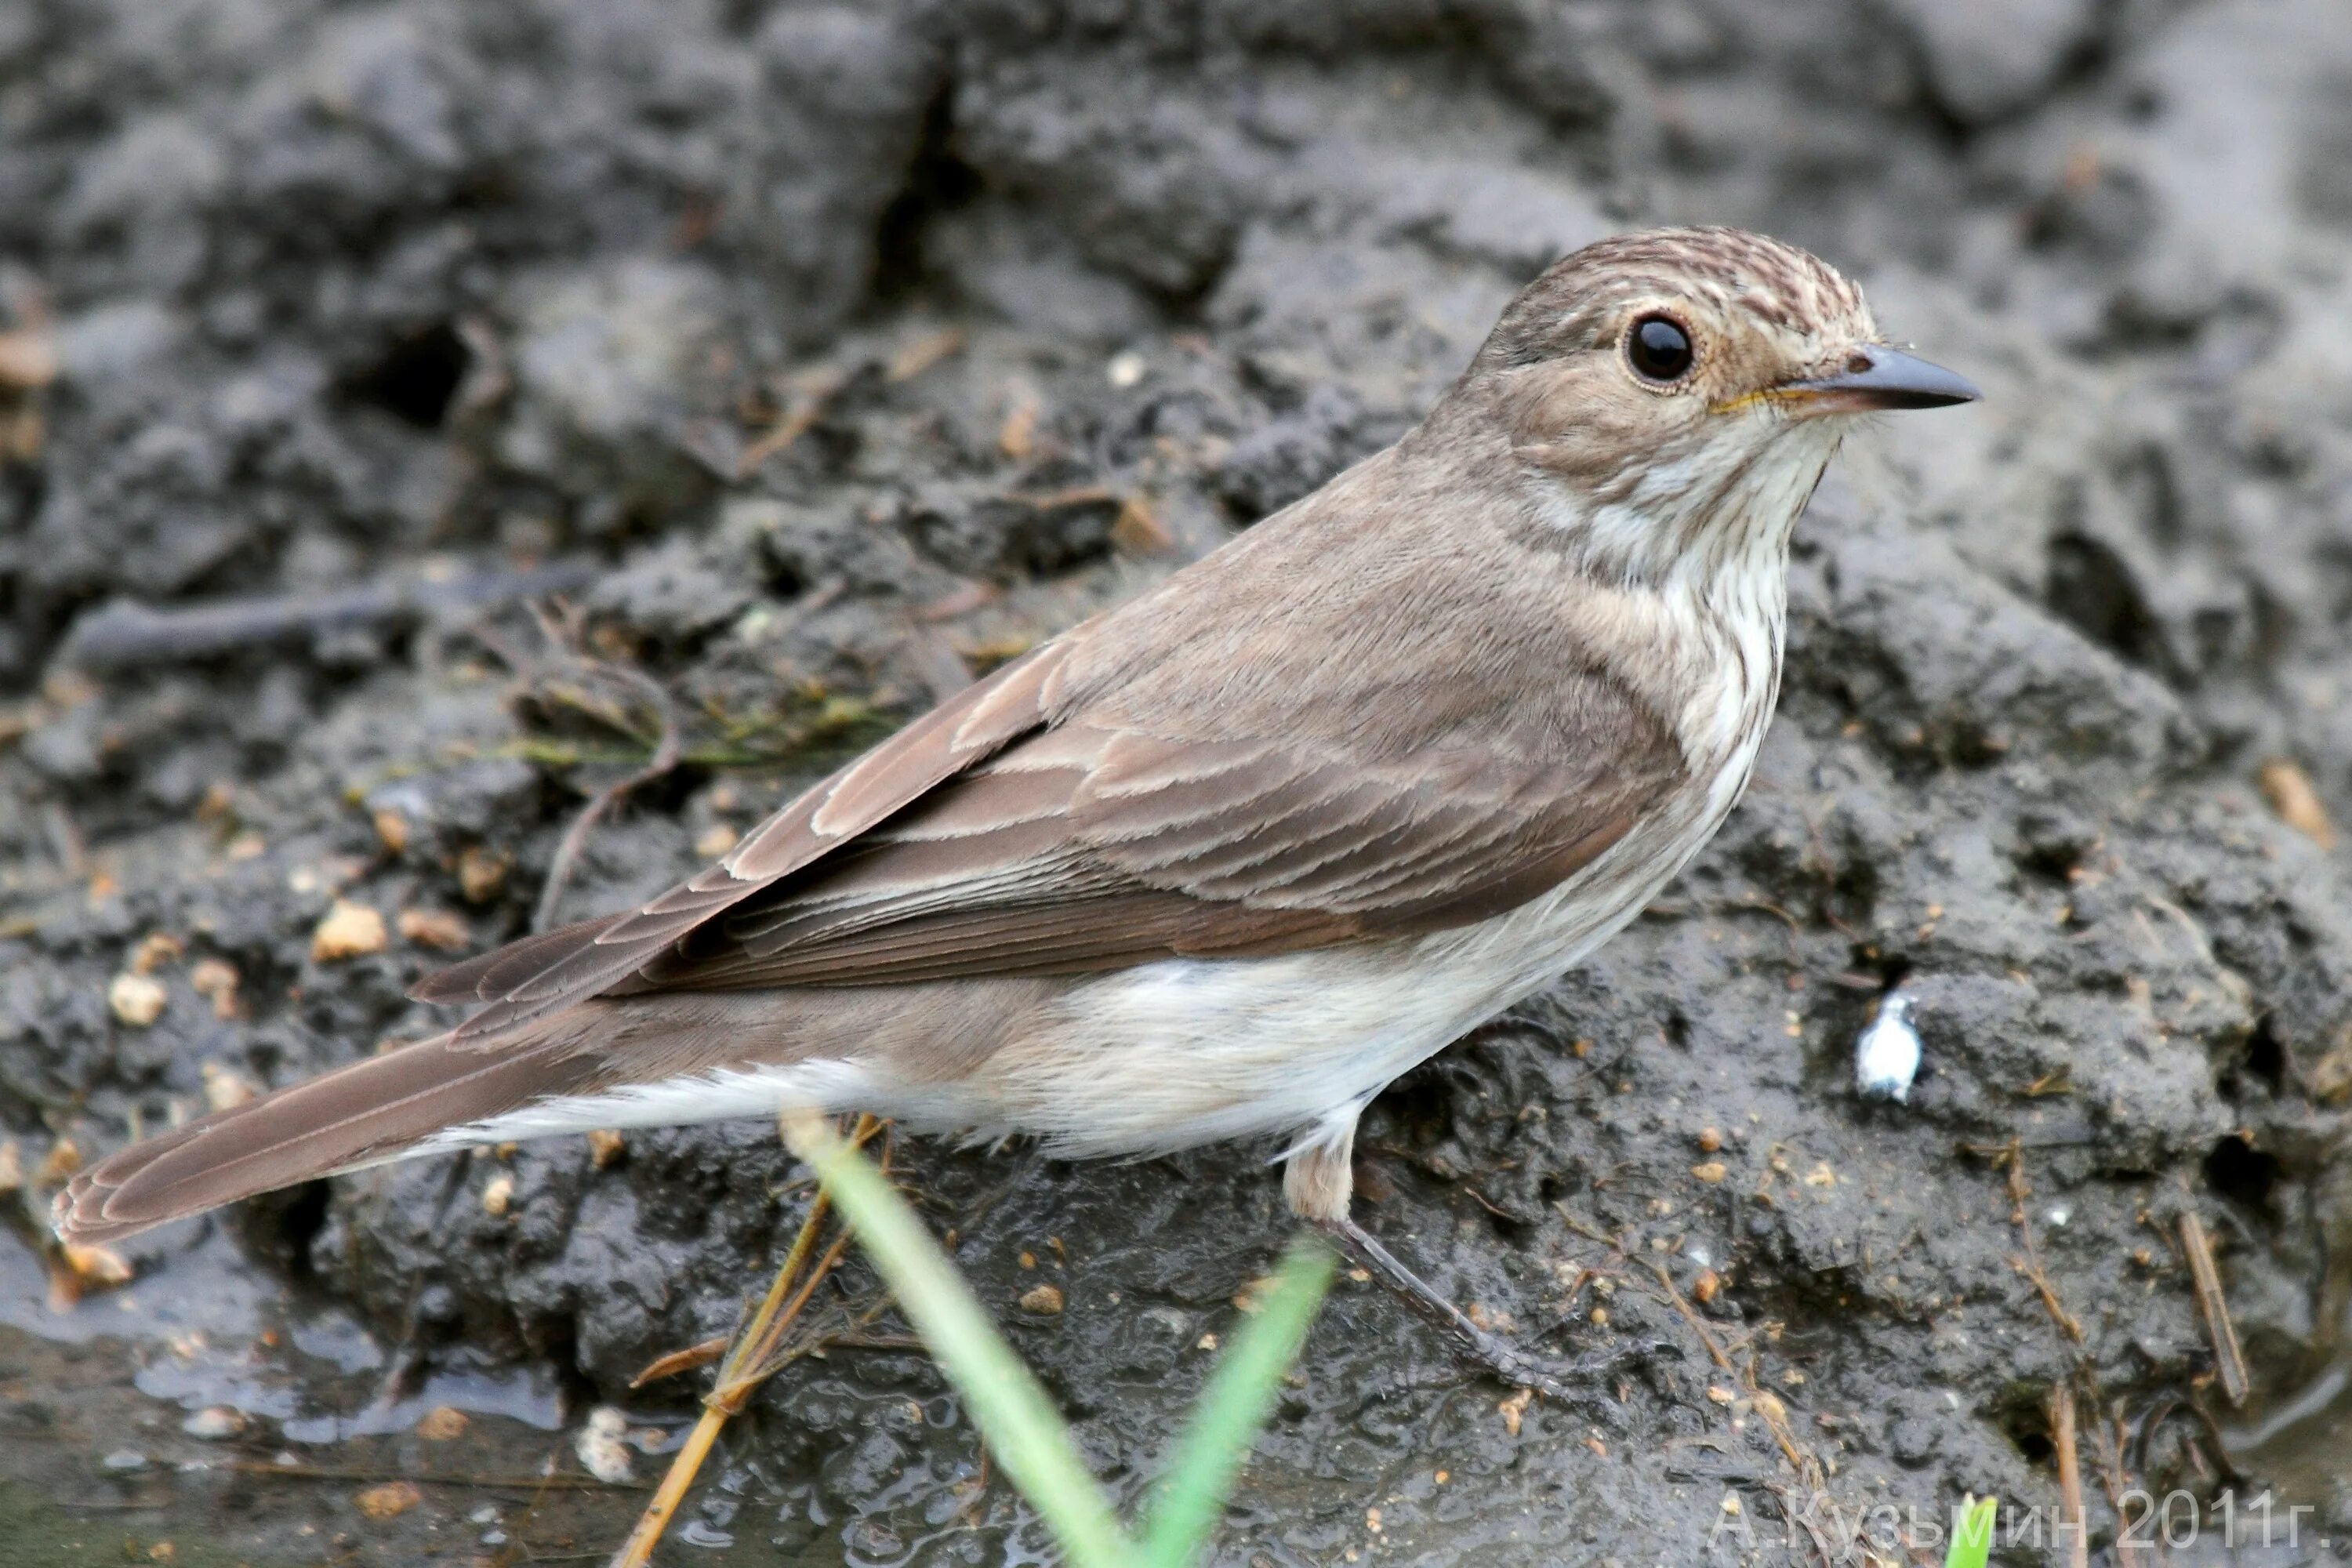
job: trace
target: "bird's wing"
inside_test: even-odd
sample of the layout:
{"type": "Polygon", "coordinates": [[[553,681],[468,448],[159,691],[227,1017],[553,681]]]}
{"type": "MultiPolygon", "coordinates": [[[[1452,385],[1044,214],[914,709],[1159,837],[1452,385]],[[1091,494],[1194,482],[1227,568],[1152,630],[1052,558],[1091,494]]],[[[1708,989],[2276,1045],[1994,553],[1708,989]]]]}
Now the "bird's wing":
{"type": "Polygon", "coordinates": [[[1054,680],[1075,641],[1066,640],[1037,649],[944,703],[789,803],[756,828],[718,862],[631,912],[583,921],[524,939],[426,977],[411,994],[421,1001],[488,1004],[455,1032],[456,1043],[488,1043],[539,1017],[610,989],[718,915],[852,841],[939,784],[1046,723],[1054,680]]]}
{"type": "Polygon", "coordinates": [[[486,1046],[534,1019],[593,996],[646,990],[893,983],[949,975],[1064,973],[1131,965],[1173,955],[1261,953],[1462,925],[1510,908],[1564,879],[1615,842],[1685,774],[1685,759],[1666,720],[1610,672],[1607,599],[1558,553],[1498,528],[1451,468],[1410,470],[1391,447],[1129,604],[1076,628],[951,700],[782,808],[719,862],[635,911],[529,939],[426,981],[422,998],[488,1004],[453,1038],[486,1046]]]}
{"type": "Polygon", "coordinates": [[[931,715],[783,809],[722,861],[635,913],[530,938],[428,981],[426,998],[489,1001],[459,1037],[481,1039],[585,996],[675,990],[898,983],[972,974],[1037,974],[1116,968],[1171,956],[1263,953],[1463,925],[1504,911],[1558,884],[1618,840],[1684,765],[1680,750],[1654,716],[1597,676],[1563,693],[1575,731],[1540,748],[1452,746],[1398,754],[1336,735],[1193,741],[1108,721],[1083,706],[1049,728],[1043,716],[1055,663],[1051,647],[931,715]]]}
{"type": "Polygon", "coordinates": [[[1168,957],[1257,954],[1462,926],[1505,911],[1561,882],[1618,840],[1682,768],[1682,753],[1661,725],[1630,700],[1609,700],[1600,682],[1571,704],[1586,729],[1579,743],[1533,755],[1504,744],[1384,756],[1339,737],[1188,740],[1078,716],[1008,745],[824,858],[732,903],[615,984],[614,992],[899,983],[956,976],[1061,973],[1120,967],[1168,957]]]}

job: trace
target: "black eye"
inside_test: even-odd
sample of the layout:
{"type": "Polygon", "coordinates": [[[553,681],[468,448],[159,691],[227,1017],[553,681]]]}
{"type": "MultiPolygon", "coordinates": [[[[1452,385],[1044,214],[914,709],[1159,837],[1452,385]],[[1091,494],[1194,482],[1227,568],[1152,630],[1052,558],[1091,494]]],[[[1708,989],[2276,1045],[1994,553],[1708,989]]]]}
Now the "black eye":
{"type": "Polygon", "coordinates": [[[1636,321],[1627,336],[1627,353],[1635,372],[1647,380],[1668,384],[1682,377],[1692,366],[1694,353],[1688,335],[1679,324],[1665,316],[1652,315],[1636,321]]]}

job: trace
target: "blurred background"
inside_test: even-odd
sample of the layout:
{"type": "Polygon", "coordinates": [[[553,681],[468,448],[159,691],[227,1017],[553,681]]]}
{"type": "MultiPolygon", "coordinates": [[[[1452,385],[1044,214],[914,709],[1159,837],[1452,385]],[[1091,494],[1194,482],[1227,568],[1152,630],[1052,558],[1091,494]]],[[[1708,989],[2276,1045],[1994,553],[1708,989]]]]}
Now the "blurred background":
{"type": "MultiPolygon", "coordinates": [[[[768,1127],[557,1142],[365,1173],[68,1261],[44,1246],[38,1214],[70,1168],[147,1128],[438,1027],[403,990],[437,963],[658,889],[836,760],[1001,660],[1174,568],[1407,429],[1536,270],[1591,237],[1662,220],[1740,224],[1805,245],[1863,282],[1889,332],[1982,384],[1986,404],[1852,442],[1800,532],[1783,709],[1747,805],[1691,875],[1585,972],[1393,1089],[1359,1142],[1363,1217],[1444,1289],[1544,1352],[1659,1340],[1592,1412],[1533,1405],[1459,1366],[1372,1286],[1340,1284],[1258,1451],[1218,1561],[1237,1565],[1865,1560],[1852,1527],[1885,1506],[1938,1518],[1967,1490],[2055,1510],[2074,1472],[2098,1561],[2154,1562],[2129,1494],[2239,1497],[2234,1560],[2217,1520],[2173,1561],[2314,1562],[2350,1531],[2352,1097],[2352,28],[2338,0],[1244,0],[774,4],[762,0],[9,0],[0,16],[0,1182],[23,1200],[0,1243],[0,1563],[593,1562],[621,1538],[702,1387],[695,1373],[628,1387],[654,1357],[728,1331],[809,1200],[768,1127]],[[1855,1098],[1853,1042],[1890,985],[1912,997],[1926,1062],[1906,1106],[1855,1098]],[[2250,1552],[2245,1498],[2275,1488],[2271,1549],[2250,1552]]],[[[1286,1230],[1262,1149],[1091,1168],[911,1146],[903,1173],[1114,1485],[1134,1495],[1286,1230]]],[[[982,1458],[955,1401],[853,1265],[825,1305],[828,1339],[730,1427],[663,1561],[920,1565],[1038,1561],[1045,1538],[982,1458]]]]}

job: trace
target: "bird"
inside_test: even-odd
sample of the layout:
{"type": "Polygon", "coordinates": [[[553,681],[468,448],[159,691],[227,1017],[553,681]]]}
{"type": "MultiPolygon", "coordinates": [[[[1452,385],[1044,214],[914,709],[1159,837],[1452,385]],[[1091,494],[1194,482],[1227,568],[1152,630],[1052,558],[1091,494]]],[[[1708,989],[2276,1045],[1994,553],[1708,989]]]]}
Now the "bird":
{"type": "Polygon", "coordinates": [[[1408,434],[1167,578],[999,668],[782,805],[718,860],[643,905],[527,937],[425,978],[413,995],[476,1009],[445,1034],[330,1071],[121,1149],[75,1175],[55,1200],[59,1236],[98,1244],[268,1190],[409,1158],[538,1136],[803,1111],[865,1110],[974,1141],[1026,1133],[1056,1155],[1141,1157],[1231,1139],[1278,1140],[1286,1206],[1439,1328],[1462,1353],[1516,1384],[1562,1393],[1568,1378],[1477,1324],[1390,1252],[1350,1214],[1357,1120],[1391,1080],[1554,980],[1628,924],[1713,837],[1745,789],[1778,697],[1791,531],[1857,417],[1974,401],[1973,384],[1888,342],[1854,283],[1807,251],[1745,230],[1667,228],[1605,238],[1555,261],[1514,298],[1459,376],[1408,434]]]}

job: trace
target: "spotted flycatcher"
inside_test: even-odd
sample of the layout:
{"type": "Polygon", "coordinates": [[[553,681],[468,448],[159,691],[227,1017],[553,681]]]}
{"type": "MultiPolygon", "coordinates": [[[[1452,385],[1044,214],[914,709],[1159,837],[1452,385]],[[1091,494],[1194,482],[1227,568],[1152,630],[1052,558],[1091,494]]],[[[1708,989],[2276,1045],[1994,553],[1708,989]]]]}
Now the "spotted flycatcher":
{"type": "Polygon", "coordinates": [[[1741,231],[1692,228],[1603,240],[1555,264],[1513,301],[1465,373],[1415,430],[1160,584],[1003,668],[792,801],[717,862],[643,907],[527,938],[426,980],[419,997],[484,1005],[454,1031],[282,1089],[122,1150],[76,1177],[57,1204],[61,1234],[97,1242],[299,1181],[479,1143],[604,1128],[855,1108],[963,1134],[1030,1133],[1061,1154],[1135,1154],[1252,1135],[1286,1138],[1287,1202],[1507,1378],[1558,1388],[1533,1359],[1473,1324],[1352,1221],[1350,1150],[1359,1114],[1389,1081],[1558,975],[1625,925],[1712,837],[1744,789],[1776,700],[1790,531],[1854,415],[1972,400],[1969,383],[1885,345],[1857,288],[1806,252],[1741,231]]]}

